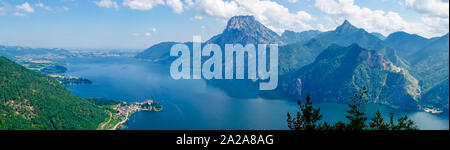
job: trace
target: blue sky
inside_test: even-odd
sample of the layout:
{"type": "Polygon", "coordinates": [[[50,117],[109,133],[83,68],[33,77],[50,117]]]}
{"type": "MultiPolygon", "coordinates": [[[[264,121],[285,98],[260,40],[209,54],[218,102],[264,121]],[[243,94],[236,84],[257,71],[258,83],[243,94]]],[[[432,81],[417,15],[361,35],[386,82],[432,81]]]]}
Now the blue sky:
{"type": "Polygon", "coordinates": [[[356,26],[363,28],[370,32],[378,32],[385,35],[397,31],[405,31],[427,37],[440,36],[449,32],[449,5],[448,0],[0,0],[0,44],[51,48],[86,49],[143,49],[162,41],[191,41],[193,35],[201,35],[204,41],[221,32],[225,28],[226,20],[235,15],[253,15],[262,23],[280,34],[285,30],[303,31],[312,29],[324,31],[332,30],[346,19],[356,26]]]}

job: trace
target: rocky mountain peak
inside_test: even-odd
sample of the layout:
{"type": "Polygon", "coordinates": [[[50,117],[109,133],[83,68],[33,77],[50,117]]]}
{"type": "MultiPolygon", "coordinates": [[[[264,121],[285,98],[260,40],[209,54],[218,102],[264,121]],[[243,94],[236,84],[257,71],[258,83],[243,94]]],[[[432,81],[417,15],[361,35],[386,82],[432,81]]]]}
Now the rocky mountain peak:
{"type": "Polygon", "coordinates": [[[215,36],[210,39],[207,43],[215,43],[220,45],[229,44],[237,44],[235,43],[246,44],[282,44],[281,37],[276,33],[262,24],[258,21],[252,16],[235,16],[228,21],[227,26],[223,33],[215,36]]]}
{"type": "Polygon", "coordinates": [[[231,20],[228,21],[226,30],[239,29],[251,28],[255,26],[261,26],[262,24],[255,20],[254,16],[235,16],[229,19],[231,20]]]}
{"type": "Polygon", "coordinates": [[[350,33],[358,30],[358,28],[353,25],[347,20],[345,20],[342,25],[341,25],[336,28],[336,32],[339,33],[350,33]]]}

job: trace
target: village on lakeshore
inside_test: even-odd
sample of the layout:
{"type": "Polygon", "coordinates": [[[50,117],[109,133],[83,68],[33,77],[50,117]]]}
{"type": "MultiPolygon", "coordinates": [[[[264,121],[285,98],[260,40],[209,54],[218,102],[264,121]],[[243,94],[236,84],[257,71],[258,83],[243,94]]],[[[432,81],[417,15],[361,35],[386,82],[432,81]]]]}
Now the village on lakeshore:
{"type": "Polygon", "coordinates": [[[153,111],[157,112],[162,110],[162,106],[160,104],[149,99],[150,100],[148,100],[144,102],[136,102],[132,103],[126,102],[119,103],[116,108],[117,112],[116,111],[116,115],[131,114],[132,114],[139,111],[153,111]]]}
{"type": "Polygon", "coordinates": [[[153,112],[158,112],[162,110],[163,108],[159,103],[152,101],[154,100],[149,99],[149,100],[142,102],[121,102],[116,105],[111,106],[111,111],[109,111],[109,113],[110,117],[99,125],[98,130],[115,130],[119,128],[124,128],[123,124],[127,122],[130,116],[135,113],[140,111],[153,112]]]}

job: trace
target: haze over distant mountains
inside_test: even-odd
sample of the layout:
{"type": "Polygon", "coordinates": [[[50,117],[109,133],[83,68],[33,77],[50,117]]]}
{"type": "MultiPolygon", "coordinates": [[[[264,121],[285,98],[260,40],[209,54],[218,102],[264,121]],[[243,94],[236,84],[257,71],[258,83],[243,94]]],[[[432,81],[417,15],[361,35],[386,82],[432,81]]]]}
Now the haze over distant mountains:
{"type": "Polygon", "coordinates": [[[16,57],[20,56],[33,55],[53,55],[64,56],[68,57],[73,55],[67,50],[63,49],[52,48],[54,49],[40,48],[34,48],[15,46],[6,46],[0,45],[0,56],[4,56],[8,58],[13,60],[17,58],[16,57]]]}
{"type": "MultiPolygon", "coordinates": [[[[280,44],[279,51],[279,65],[280,79],[277,94],[287,98],[298,99],[304,97],[307,92],[311,93],[320,101],[331,101],[343,103],[348,103],[348,97],[364,86],[369,88],[371,102],[383,104],[402,109],[415,109],[430,108],[448,111],[448,92],[444,92],[440,89],[448,89],[449,62],[448,55],[449,51],[448,34],[443,36],[429,39],[414,34],[410,34],[400,31],[385,37],[378,33],[370,33],[363,29],[355,27],[347,20],[334,30],[325,32],[315,31],[309,31],[299,32],[287,31],[280,36],[249,16],[237,16],[230,19],[226,28],[221,34],[215,36],[206,42],[222,45],[226,43],[241,43],[266,44],[275,43],[280,44]]],[[[172,43],[164,42],[153,46],[136,56],[137,58],[167,63],[173,58],[168,56],[172,43]]],[[[243,83],[232,85],[235,90],[244,87],[241,91],[253,92],[252,83],[243,83]]],[[[226,89],[226,85],[220,84],[217,85],[226,89]]]]}

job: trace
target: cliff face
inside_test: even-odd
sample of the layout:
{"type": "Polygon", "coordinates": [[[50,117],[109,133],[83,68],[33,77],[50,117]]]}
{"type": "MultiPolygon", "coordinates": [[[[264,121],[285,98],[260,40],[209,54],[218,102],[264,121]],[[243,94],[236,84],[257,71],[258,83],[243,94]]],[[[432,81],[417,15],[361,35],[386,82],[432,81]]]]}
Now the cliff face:
{"type": "Polygon", "coordinates": [[[225,44],[244,44],[242,45],[249,44],[281,44],[283,43],[280,36],[276,33],[257,21],[255,19],[253,16],[237,16],[233,17],[228,21],[226,29],[222,33],[211,38],[207,43],[214,43],[222,46],[225,44]]]}
{"type": "Polygon", "coordinates": [[[389,105],[395,107],[401,107],[409,109],[416,109],[421,90],[417,80],[409,74],[407,70],[396,66],[381,54],[363,49],[357,45],[352,45],[348,47],[342,47],[334,45],[323,51],[316,59],[313,63],[304,67],[297,72],[283,77],[281,82],[283,82],[281,88],[286,88],[281,91],[288,91],[287,94],[293,98],[303,98],[309,92],[319,101],[345,103],[350,103],[350,97],[365,85],[369,90],[369,98],[372,102],[389,105]]]}
{"type": "MultiPolygon", "coordinates": [[[[283,44],[281,38],[278,34],[266,27],[255,19],[253,16],[237,16],[233,17],[229,20],[225,29],[222,33],[211,38],[205,43],[212,43],[217,44],[223,47],[226,44],[243,44],[241,45],[250,44],[283,44]]],[[[170,48],[178,42],[161,42],[163,43],[156,44],[145,50],[137,55],[136,54],[136,58],[148,60],[155,62],[161,62],[165,63],[175,59],[174,57],[170,57],[170,48]]],[[[189,47],[192,47],[192,42],[185,42],[189,47]]]]}
{"type": "MultiPolygon", "coordinates": [[[[313,31],[308,31],[297,33],[287,30],[281,37],[271,30],[260,23],[252,16],[235,16],[228,21],[227,26],[221,34],[215,36],[205,43],[226,44],[258,44],[263,43],[268,44],[279,43],[279,73],[280,77],[278,89],[272,94],[295,99],[301,98],[310,92],[320,101],[330,101],[344,103],[348,103],[351,96],[364,86],[368,88],[373,102],[384,104],[407,109],[413,109],[419,106],[431,105],[435,107],[443,107],[448,106],[448,101],[442,101],[438,98],[429,95],[423,98],[425,94],[444,80],[448,78],[448,34],[439,38],[426,39],[418,36],[399,32],[391,35],[384,41],[361,28],[357,28],[347,21],[332,31],[325,32],[313,31]],[[410,55],[411,51],[407,51],[413,47],[416,52],[410,55]],[[424,104],[424,103],[438,101],[443,103],[424,104]],[[303,38],[304,42],[295,42],[303,38]],[[404,43],[412,43],[420,45],[418,46],[404,43]],[[424,48],[417,48],[424,45],[424,48]]],[[[234,96],[249,95],[256,97],[261,95],[247,93],[258,93],[258,90],[251,81],[213,81],[207,82],[219,87],[234,96]]],[[[156,62],[170,62],[176,57],[169,57],[170,48],[175,42],[167,42],[158,44],[141,53],[137,58],[149,59],[156,62]]],[[[191,47],[193,43],[184,43],[191,47]]],[[[446,97],[444,92],[440,97],[446,97]]]]}

